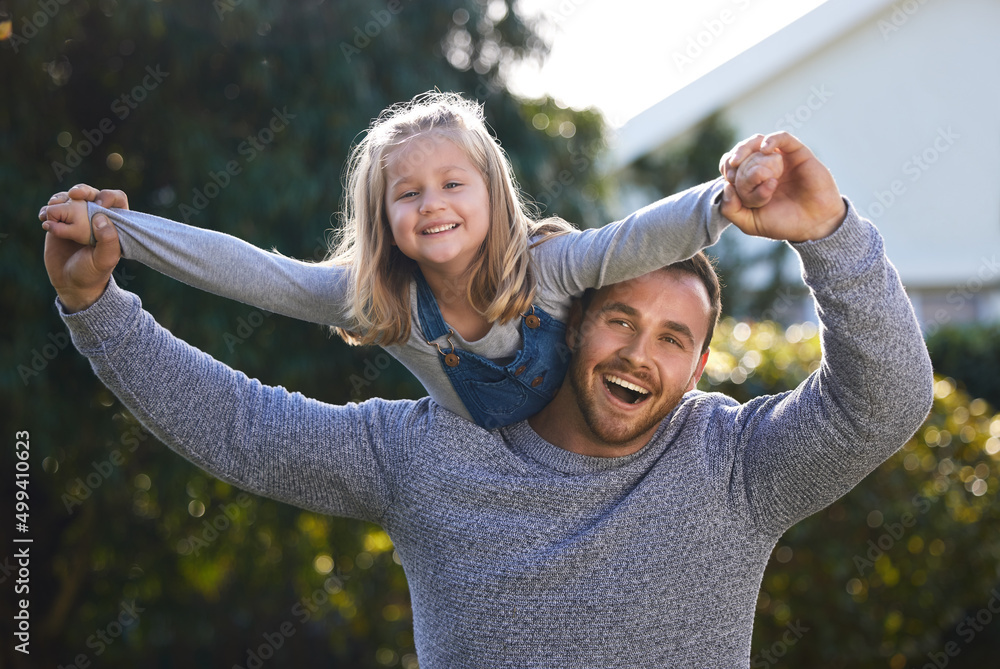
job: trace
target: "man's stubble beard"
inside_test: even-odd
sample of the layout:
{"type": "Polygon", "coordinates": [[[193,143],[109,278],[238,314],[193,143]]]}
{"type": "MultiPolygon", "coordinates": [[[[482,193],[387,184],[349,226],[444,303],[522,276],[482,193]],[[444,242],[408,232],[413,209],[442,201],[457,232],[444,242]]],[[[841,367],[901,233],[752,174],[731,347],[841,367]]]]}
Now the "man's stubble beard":
{"type": "Polygon", "coordinates": [[[672,393],[661,402],[658,409],[653,398],[645,401],[651,403],[644,413],[636,415],[634,421],[617,420],[610,425],[608,420],[602,421],[597,406],[597,394],[604,389],[591,386],[588,382],[595,379],[597,384],[603,384],[603,374],[620,372],[640,378],[636,373],[625,369],[618,370],[610,369],[602,372],[595,369],[593,377],[580,366],[571,364],[569,377],[579,410],[590,431],[599,439],[611,446],[624,445],[657,426],[677,406],[684,395],[684,391],[672,393]]]}

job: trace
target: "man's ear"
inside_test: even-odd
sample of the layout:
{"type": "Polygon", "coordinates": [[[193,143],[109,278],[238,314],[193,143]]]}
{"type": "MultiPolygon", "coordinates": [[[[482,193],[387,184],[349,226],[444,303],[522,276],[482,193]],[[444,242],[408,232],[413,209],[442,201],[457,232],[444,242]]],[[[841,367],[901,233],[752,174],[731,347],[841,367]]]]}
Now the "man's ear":
{"type": "Polygon", "coordinates": [[[685,392],[691,391],[695,389],[703,373],[709,356],[710,348],[702,354],[698,364],[689,384],[685,392]]]}
{"type": "Polygon", "coordinates": [[[572,300],[567,321],[565,340],[567,346],[571,352],[575,352],[581,333],[580,331],[583,318],[583,310],[579,298],[572,300]]]}

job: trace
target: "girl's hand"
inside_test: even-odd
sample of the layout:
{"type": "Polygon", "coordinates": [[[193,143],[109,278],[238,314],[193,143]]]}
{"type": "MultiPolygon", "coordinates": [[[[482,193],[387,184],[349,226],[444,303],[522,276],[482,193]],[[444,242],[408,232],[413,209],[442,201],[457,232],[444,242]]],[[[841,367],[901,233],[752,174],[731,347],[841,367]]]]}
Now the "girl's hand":
{"type": "Polygon", "coordinates": [[[723,194],[722,214],[747,234],[794,242],[820,239],[829,235],[839,227],[847,213],[846,205],[830,172],[802,142],[787,132],[779,132],[766,136],[758,135],[742,142],[723,157],[719,169],[728,181],[723,194]],[[736,185],[741,181],[739,170],[744,161],[749,161],[745,177],[753,172],[751,168],[765,166],[768,156],[780,156],[782,167],[777,182],[768,187],[769,179],[758,185],[765,189],[750,198],[764,196],[773,186],[773,190],[764,204],[756,208],[747,207],[739,198],[736,185]]]}
{"type": "Polygon", "coordinates": [[[48,217],[46,212],[47,206],[66,203],[72,200],[87,201],[92,201],[105,208],[129,209],[127,196],[123,191],[106,189],[100,191],[86,184],[77,184],[68,191],[64,191],[53,194],[46,205],[42,207],[39,213],[39,219],[44,222],[48,217]]]}
{"type": "Polygon", "coordinates": [[[743,206],[752,209],[763,207],[770,202],[777,188],[784,169],[784,162],[780,154],[765,154],[757,152],[752,154],[741,162],[737,170],[735,179],[732,183],[743,206]]]}
{"type": "MultiPolygon", "coordinates": [[[[72,241],[85,246],[96,246],[96,241],[88,214],[87,203],[83,200],[71,200],[64,203],[47,205],[40,214],[40,218],[44,215],[42,229],[61,239],[72,241]]],[[[96,217],[107,218],[100,214],[96,217]]]]}

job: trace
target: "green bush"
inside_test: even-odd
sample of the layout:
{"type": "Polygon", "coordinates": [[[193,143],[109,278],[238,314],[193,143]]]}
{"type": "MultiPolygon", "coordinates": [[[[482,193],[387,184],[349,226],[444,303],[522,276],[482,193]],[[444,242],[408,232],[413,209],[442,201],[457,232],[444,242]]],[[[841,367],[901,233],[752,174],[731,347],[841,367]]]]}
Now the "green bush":
{"type": "MultiPolygon", "coordinates": [[[[953,379],[937,376],[933,409],[923,426],[905,446],[843,498],[792,528],[778,543],[764,577],[758,604],[752,648],[753,667],[920,667],[944,656],[950,667],[984,667],[995,661],[995,644],[1000,635],[1000,614],[992,626],[974,618],[988,606],[1000,581],[1000,417],[986,401],[958,390],[953,379]]],[[[701,388],[721,391],[743,400],[793,387],[818,365],[822,353],[814,324],[782,328],[771,322],[747,324],[728,319],[720,324],[701,388]]]]}
{"type": "Polygon", "coordinates": [[[1000,324],[984,325],[943,326],[929,335],[927,344],[935,369],[938,373],[958,379],[973,396],[981,397],[995,406],[1000,406],[1000,331],[1000,324]]]}

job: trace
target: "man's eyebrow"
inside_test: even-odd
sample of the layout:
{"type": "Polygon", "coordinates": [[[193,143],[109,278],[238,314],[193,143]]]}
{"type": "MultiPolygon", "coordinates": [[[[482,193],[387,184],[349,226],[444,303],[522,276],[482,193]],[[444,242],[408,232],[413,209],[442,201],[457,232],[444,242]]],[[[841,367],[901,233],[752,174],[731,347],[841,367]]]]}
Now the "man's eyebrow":
{"type": "Polygon", "coordinates": [[[605,313],[611,311],[617,311],[633,317],[638,315],[638,311],[636,309],[625,303],[619,302],[611,302],[603,305],[598,313],[605,313]]]}
{"type": "MultiPolygon", "coordinates": [[[[671,320],[666,320],[661,323],[661,327],[676,333],[689,341],[692,345],[696,342],[692,331],[686,324],[671,320]]],[[[640,313],[633,307],[625,303],[619,302],[611,302],[603,305],[598,313],[618,312],[628,316],[635,317],[640,313]]]]}
{"type": "Polygon", "coordinates": [[[668,320],[662,323],[662,327],[666,328],[677,333],[689,341],[689,343],[693,345],[695,341],[693,334],[690,328],[683,323],[668,320]]]}

